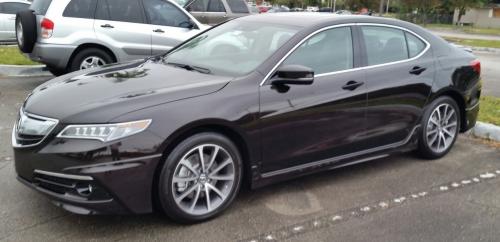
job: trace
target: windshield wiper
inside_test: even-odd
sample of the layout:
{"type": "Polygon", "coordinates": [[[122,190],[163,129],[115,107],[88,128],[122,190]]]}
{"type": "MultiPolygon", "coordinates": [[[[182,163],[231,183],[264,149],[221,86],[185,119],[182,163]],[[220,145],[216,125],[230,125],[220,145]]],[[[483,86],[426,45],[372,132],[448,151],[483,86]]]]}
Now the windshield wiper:
{"type": "Polygon", "coordinates": [[[205,68],[191,65],[179,63],[169,62],[167,64],[175,66],[181,68],[191,71],[197,71],[204,74],[209,74],[212,72],[207,68],[205,68]]]}

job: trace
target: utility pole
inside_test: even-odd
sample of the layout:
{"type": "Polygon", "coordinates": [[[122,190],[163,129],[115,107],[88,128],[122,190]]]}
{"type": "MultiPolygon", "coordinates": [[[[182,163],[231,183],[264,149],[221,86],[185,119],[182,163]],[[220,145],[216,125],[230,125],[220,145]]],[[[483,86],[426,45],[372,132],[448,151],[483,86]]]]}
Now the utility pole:
{"type": "Polygon", "coordinates": [[[386,14],[388,14],[390,2],[390,0],[387,0],[386,10],[386,14]]]}
{"type": "Polygon", "coordinates": [[[383,13],[384,7],[383,9],[384,5],[384,0],[380,0],[379,11],[379,16],[382,16],[383,14],[383,13]]]}
{"type": "Polygon", "coordinates": [[[333,12],[336,12],[336,1],[338,0],[333,0],[333,12]]]}

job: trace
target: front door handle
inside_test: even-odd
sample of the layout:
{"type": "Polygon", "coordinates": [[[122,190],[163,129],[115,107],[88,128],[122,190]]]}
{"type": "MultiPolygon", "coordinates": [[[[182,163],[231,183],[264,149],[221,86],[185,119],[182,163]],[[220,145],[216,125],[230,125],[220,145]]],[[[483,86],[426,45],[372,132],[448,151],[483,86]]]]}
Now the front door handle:
{"type": "Polygon", "coordinates": [[[113,28],[115,27],[109,24],[105,24],[100,26],[103,28],[113,28]]]}
{"type": "Polygon", "coordinates": [[[342,89],[352,91],[356,89],[364,84],[363,82],[357,82],[352,80],[348,82],[343,86],[342,85],[342,89]]]}
{"type": "Polygon", "coordinates": [[[409,72],[411,74],[415,75],[419,75],[427,69],[419,66],[416,66],[412,68],[409,72]]]}
{"type": "Polygon", "coordinates": [[[161,29],[156,29],[154,30],[153,31],[153,32],[158,33],[165,33],[165,31],[161,29]]]}

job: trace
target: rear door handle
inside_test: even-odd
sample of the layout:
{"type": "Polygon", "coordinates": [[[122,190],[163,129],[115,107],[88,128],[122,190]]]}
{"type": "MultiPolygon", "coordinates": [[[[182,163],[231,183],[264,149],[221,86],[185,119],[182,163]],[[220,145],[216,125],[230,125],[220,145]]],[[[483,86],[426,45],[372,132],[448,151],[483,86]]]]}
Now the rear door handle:
{"type": "Polygon", "coordinates": [[[427,69],[419,66],[416,66],[412,68],[409,72],[411,74],[415,75],[419,75],[427,69]]]}
{"type": "Polygon", "coordinates": [[[153,31],[153,32],[158,33],[165,33],[165,31],[161,29],[156,29],[154,30],[153,31]]]}
{"type": "Polygon", "coordinates": [[[105,24],[100,26],[103,28],[113,28],[115,27],[109,24],[105,24]]]}
{"type": "Polygon", "coordinates": [[[352,91],[356,89],[364,84],[363,82],[357,82],[352,80],[348,82],[343,86],[342,85],[342,89],[352,91]]]}

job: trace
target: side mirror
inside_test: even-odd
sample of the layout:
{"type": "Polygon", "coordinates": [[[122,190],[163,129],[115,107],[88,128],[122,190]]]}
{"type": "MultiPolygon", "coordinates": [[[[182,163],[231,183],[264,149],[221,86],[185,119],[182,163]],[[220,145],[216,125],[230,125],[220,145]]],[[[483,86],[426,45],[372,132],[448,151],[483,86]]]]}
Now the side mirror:
{"type": "Polygon", "coordinates": [[[185,21],[179,24],[179,27],[190,29],[198,29],[198,27],[195,22],[191,19],[187,20],[189,21],[185,21]]]}
{"type": "Polygon", "coordinates": [[[271,83],[273,85],[311,85],[314,80],[314,72],[311,68],[299,65],[285,65],[287,66],[282,66],[278,68],[274,77],[272,78],[271,83]]]}

